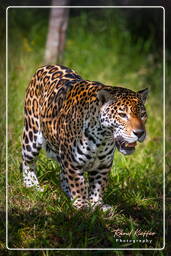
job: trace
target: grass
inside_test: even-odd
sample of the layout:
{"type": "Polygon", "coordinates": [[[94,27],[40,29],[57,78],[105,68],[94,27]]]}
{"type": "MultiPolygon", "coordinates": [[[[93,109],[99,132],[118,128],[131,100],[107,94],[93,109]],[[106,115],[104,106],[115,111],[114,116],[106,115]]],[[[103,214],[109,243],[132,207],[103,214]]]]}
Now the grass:
{"type": "MultiPolygon", "coordinates": [[[[113,167],[109,177],[109,185],[104,197],[105,202],[112,205],[112,211],[105,213],[96,210],[95,212],[87,211],[80,212],[73,209],[69,201],[60,189],[59,180],[59,175],[60,170],[58,164],[46,158],[45,153],[41,152],[37,165],[37,173],[40,181],[45,187],[45,191],[41,193],[23,187],[21,174],[19,168],[21,160],[21,142],[23,122],[23,106],[25,89],[37,67],[43,64],[44,43],[46,38],[47,26],[47,19],[38,17],[33,12],[23,11],[18,15],[19,10],[10,10],[9,33],[9,66],[8,85],[9,95],[8,114],[9,118],[8,129],[8,173],[9,217],[8,226],[9,248],[16,248],[126,248],[159,248],[163,247],[162,195],[163,191],[163,149],[162,82],[162,59],[160,53],[156,54],[152,51],[153,37],[146,41],[140,40],[135,41],[127,28],[124,18],[118,11],[108,10],[99,15],[96,10],[95,19],[92,12],[88,13],[84,12],[79,16],[73,16],[70,20],[67,35],[63,64],[76,70],[80,75],[86,79],[99,81],[108,84],[124,86],[134,90],[138,90],[148,87],[150,91],[147,107],[149,117],[147,127],[148,136],[145,142],[137,147],[136,152],[130,156],[124,156],[116,152],[113,167]],[[114,237],[116,229],[122,229],[126,232],[138,230],[155,232],[151,244],[137,243],[118,243],[114,237]],[[34,19],[29,27],[30,15],[34,19]],[[29,28],[29,33],[24,32],[29,28]]],[[[44,251],[41,255],[53,255],[53,252],[44,251]]],[[[120,250],[116,255],[125,255],[120,250]]],[[[151,255],[158,255],[157,250],[151,255]]],[[[133,236],[129,238],[143,238],[133,236]]],[[[100,254],[95,251],[93,255],[100,254]]],[[[30,255],[26,251],[24,255],[30,255]]],[[[63,255],[68,255],[66,251],[63,255]]],[[[161,251],[159,255],[164,255],[161,251]]]]}
{"type": "MultiPolygon", "coordinates": [[[[0,110],[1,108],[0,115],[0,163],[0,167],[1,165],[0,172],[0,238],[1,236],[0,243],[0,249],[4,247],[5,241],[5,192],[5,101],[4,103],[5,95],[5,75],[4,77],[5,71],[5,64],[4,66],[5,60],[5,56],[6,55],[2,54],[4,49],[5,43],[3,39],[3,35],[5,31],[4,27],[3,26],[3,22],[0,22],[0,34],[1,40],[0,47],[1,57],[0,68],[1,72],[0,73],[0,87],[1,91],[0,96],[0,110]]],[[[2,18],[2,14],[1,16],[0,20],[2,18]]]]}

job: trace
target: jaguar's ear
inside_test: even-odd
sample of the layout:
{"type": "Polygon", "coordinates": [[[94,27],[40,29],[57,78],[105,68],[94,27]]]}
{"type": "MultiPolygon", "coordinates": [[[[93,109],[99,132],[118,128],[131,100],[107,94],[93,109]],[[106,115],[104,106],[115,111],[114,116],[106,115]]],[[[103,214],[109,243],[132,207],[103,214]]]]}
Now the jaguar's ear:
{"type": "Polygon", "coordinates": [[[146,88],[144,89],[137,92],[137,93],[140,97],[144,104],[146,100],[148,95],[148,88],[146,88]]]}
{"type": "Polygon", "coordinates": [[[115,97],[112,90],[110,89],[112,88],[107,89],[109,88],[104,88],[106,89],[102,89],[98,92],[97,97],[101,103],[102,105],[109,101],[115,101],[115,97]]]}

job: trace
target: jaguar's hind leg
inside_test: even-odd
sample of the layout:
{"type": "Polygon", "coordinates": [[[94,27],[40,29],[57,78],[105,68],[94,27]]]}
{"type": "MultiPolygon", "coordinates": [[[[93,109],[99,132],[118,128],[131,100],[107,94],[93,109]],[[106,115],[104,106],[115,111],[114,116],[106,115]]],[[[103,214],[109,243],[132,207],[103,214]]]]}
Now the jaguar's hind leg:
{"type": "Polygon", "coordinates": [[[27,122],[27,120],[25,120],[25,126],[23,136],[22,155],[23,162],[22,163],[23,178],[24,184],[27,187],[34,187],[38,190],[42,190],[39,184],[35,171],[35,165],[36,159],[42,146],[42,135],[40,131],[30,128],[32,127],[28,127],[29,125],[27,122]]]}

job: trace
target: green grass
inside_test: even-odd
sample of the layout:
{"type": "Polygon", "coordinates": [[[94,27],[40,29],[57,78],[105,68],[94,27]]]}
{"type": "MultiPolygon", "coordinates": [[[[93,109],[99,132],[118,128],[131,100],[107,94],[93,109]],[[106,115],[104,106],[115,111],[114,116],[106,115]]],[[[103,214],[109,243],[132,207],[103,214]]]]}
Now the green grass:
{"type": "MultiPolygon", "coordinates": [[[[148,135],[146,141],[142,144],[137,146],[136,152],[130,156],[124,156],[116,151],[113,167],[109,177],[109,184],[103,200],[112,205],[112,211],[104,213],[97,210],[93,212],[89,211],[81,212],[74,210],[60,188],[59,179],[59,166],[45,156],[44,152],[41,152],[37,165],[37,171],[40,181],[45,187],[45,191],[41,193],[23,187],[21,174],[19,168],[21,160],[21,144],[23,121],[23,106],[25,89],[32,75],[38,67],[46,63],[42,62],[48,21],[36,18],[33,22],[28,34],[24,33],[24,29],[17,20],[15,13],[11,16],[12,24],[18,24],[9,29],[9,96],[8,149],[8,174],[9,184],[8,188],[9,198],[9,247],[14,248],[122,248],[159,248],[163,247],[162,193],[163,183],[163,136],[162,131],[163,127],[162,104],[162,60],[160,54],[154,54],[152,50],[153,38],[146,41],[140,40],[135,41],[127,29],[124,19],[117,11],[114,15],[105,13],[103,19],[96,14],[95,20],[92,14],[83,14],[70,19],[67,35],[63,64],[76,70],[80,75],[86,79],[99,81],[107,84],[123,86],[135,90],[142,89],[148,87],[150,91],[147,107],[148,115],[147,129],[148,135]],[[117,228],[123,229],[125,233],[134,230],[151,231],[157,233],[152,239],[152,244],[130,243],[116,243],[114,233],[117,228]]],[[[24,14],[26,24],[29,19],[27,9],[24,14]]],[[[50,251],[42,253],[42,255],[51,255],[50,251]]],[[[119,250],[116,255],[124,255],[119,250]]]]}
{"type": "Polygon", "coordinates": [[[0,167],[1,165],[0,172],[0,238],[1,236],[0,243],[0,250],[3,246],[4,248],[5,240],[5,191],[5,74],[5,64],[4,66],[5,60],[5,56],[3,53],[5,42],[3,38],[3,35],[5,31],[2,20],[1,19],[0,26],[0,35],[1,39],[0,48],[1,57],[0,68],[1,72],[0,73],[0,91],[1,89],[0,98],[0,147],[0,167]]]}

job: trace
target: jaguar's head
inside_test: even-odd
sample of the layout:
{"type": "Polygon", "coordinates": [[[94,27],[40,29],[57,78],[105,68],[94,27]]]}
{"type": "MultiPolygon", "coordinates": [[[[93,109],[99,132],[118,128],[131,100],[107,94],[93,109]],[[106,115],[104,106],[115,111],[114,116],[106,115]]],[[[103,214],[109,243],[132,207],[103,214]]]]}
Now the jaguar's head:
{"type": "Polygon", "coordinates": [[[148,88],[137,92],[134,92],[128,89],[119,87],[115,87],[111,89],[103,89],[99,94],[99,98],[102,104],[100,113],[101,125],[111,130],[116,145],[119,151],[124,154],[130,154],[134,152],[137,142],[143,142],[146,136],[145,124],[147,117],[146,110],[144,104],[146,100],[148,92],[148,88]]]}

